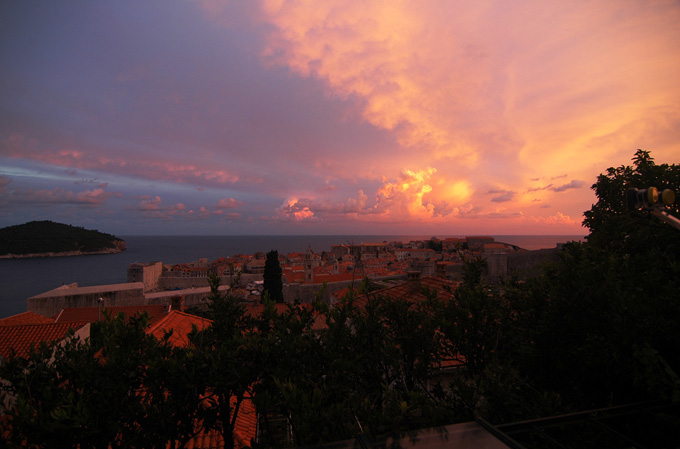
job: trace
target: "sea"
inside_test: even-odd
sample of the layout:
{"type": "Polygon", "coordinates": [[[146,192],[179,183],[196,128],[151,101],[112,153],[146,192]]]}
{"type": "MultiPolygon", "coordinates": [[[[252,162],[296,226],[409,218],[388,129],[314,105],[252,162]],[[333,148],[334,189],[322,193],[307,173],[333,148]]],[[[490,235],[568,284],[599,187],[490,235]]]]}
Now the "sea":
{"type": "MultiPolygon", "coordinates": [[[[315,252],[329,251],[332,245],[421,240],[428,240],[433,236],[413,235],[314,235],[310,236],[294,235],[266,236],[118,236],[126,241],[127,250],[118,254],[90,255],[63,257],[15,259],[0,259],[0,318],[27,311],[27,299],[66,284],[76,283],[80,286],[88,286],[125,283],[127,279],[127,266],[135,262],[148,262],[179,263],[196,261],[203,258],[210,260],[241,254],[251,254],[276,250],[281,254],[293,252],[303,252],[310,248],[315,252]]],[[[495,241],[512,244],[528,250],[553,248],[559,243],[586,240],[583,235],[494,235],[495,241]]],[[[435,236],[441,239],[449,237],[464,237],[455,235],[435,236]]]]}

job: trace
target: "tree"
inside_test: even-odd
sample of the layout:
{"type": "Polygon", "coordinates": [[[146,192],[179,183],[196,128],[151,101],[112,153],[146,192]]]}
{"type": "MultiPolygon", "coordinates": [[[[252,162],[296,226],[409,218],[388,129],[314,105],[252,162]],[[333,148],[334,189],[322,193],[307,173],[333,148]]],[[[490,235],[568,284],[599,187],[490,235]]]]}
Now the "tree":
{"type": "MultiPolygon", "coordinates": [[[[676,230],[642,210],[630,212],[627,207],[626,196],[628,188],[644,189],[655,186],[660,192],[664,189],[680,190],[680,165],[656,164],[649,151],[637,150],[633,158],[633,166],[610,167],[605,174],[598,175],[597,181],[592,187],[598,199],[589,211],[584,212],[585,219],[583,223],[590,231],[588,241],[604,248],[619,247],[629,239],[638,243],[648,244],[653,240],[660,240],[665,244],[664,239],[674,240],[678,234],[676,230]]],[[[676,217],[680,216],[680,202],[677,201],[667,209],[676,217]]]]}
{"type": "Polygon", "coordinates": [[[203,421],[206,427],[219,431],[223,435],[226,448],[232,448],[234,444],[234,432],[239,414],[244,401],[252,399],[252,388],[260,376],[258,336],[251,331],[252,325],[243,306],[239,304],[238,299],[230,294],[224,295],[219,292],[220,278],[213,273],[208,278],[211,290],[208,315],[213,321],[212,325],[201,330],[192,332],[190,337],[193,362],[202,368],[201,375],[207,382],[204,394],[204,406],[203,421]]]}
{"type": "MultiPolygon", "coordinates": [[[[557,390],[564,399],[582,408],[599,407],[649,398],[680,399],[680,356],[676,350],[680,345],[680,304],[677,293],[680,289],[680,232],[643,210],[628,211],[626,203],[626,192],[630,187],[643,188],[654,186],[660,189],[680,187],[680,165],[656,164],[649,152],[638,150],[633,159],[633,166],[610,167],[592,187],[597,196],[597,202],[585,215],[584,225],[591,229],[586,243],[566,245],[557,264],[547,273],[547,292],[549,304],[538,325],[541,330],[535,335],[536,367],[536,378],[544,388],[557,390]]],[[[677,202],[668,209],[671,214],[679,215],[677,202]]]]}
{"type": "MultiPolygon", "coordinates": [[[[82,340],[71,334],[64,343],[55,345],[42,344],[27,357],[12,357],[0,367],[0,376],[3,380],[3,404],[9,405],[5,412],[10,419],[9,440],[22,447],[98,447],[162,448],[174,447],[175,442],[185,442],[195,434],[194,419],[201,409],[198,405],[203,391],[192,388],[196,373],[189,369],[174,369],[171,362],[182,362],[166,340],[159,341],[145,332],[148,316],[133,317],[126,321],[122,315],[92,325],[91,338],[82,340]]],[[[191,364],[184,363],[183,368],[190,368],[191,364]]]]}
{"type": "Polygon", "coordinates": [[[278,257],[278,251],[276,250],[268,251],[266,259],[263,278],[264,282],[263,289],[265,294],[270,296],[268,297],[276,302],[284,302],[283,294],[282,271],[278,257]]]}

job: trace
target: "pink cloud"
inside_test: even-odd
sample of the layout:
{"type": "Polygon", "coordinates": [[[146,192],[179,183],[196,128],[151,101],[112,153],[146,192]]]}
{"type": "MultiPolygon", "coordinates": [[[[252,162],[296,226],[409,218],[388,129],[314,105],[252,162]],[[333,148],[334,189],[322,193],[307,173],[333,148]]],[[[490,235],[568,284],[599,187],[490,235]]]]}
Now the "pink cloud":
{"type": "Polygon", "coordinates": [[[219,209],[230,209],[238,207],[242,205],[243,203],[232,198],[226,199],[228,198],[221,198],[217,203],[216,208],[219,209]]]}
{"type": "Polygon", "coordinates": [[[77,202],[91,204],[95,205],[102,204],[115,194],[107,192],[100,188],[97,189],[80,192],[76,194],[77,202]]]}
{"type": "Polygon", "coordinates": [[[158,195],[153,198],[146,195],[141,197],[142,200],[139,205],[139,210],[146,211],[155,211],[160,209],[161,199],[158,195]]]}
{"type": "Polygon", "coordinates": [[[177,203],[168,210],[168,215],[171,216],[179,216],[184,215],[186,210],[186,206],[182,203],[177,203]]]}
{"type": "Polygon", "coordinates": [[[193,213],[192,210],[187,211],[187,206],[183,203],[177,203],[171,206],[166,206],[162,205],[162,200],[160,196],[140,195],[139,198],[141,200],[136,210],[141,211],[143,216],[147,218],[161,219],[166,220],[179,218],[193,213]]]}
{"type": "Polygon", "coordinates": [[[58,204],[75,204],[90,207],[94,207],[102,205],[108,201],[111,197],[120,197],[122,194],[115,192],[107,192],[102,189],[89,190],[78,192],[69,191],[62,188],[55,188],[51,190],[41,189],[27,189],[25,190],[15,189],[10,192],[9,200],[25,203],[31,203],[46,206],[58,204]]]}

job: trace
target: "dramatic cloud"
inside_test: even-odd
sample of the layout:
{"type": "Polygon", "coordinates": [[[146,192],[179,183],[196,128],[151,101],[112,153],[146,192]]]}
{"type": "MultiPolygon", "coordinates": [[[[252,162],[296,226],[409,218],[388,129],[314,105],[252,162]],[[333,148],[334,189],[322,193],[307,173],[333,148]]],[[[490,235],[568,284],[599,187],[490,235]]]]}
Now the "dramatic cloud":
{"type": "Polygon", "coordinates": [[[650,150],[658,162],[676,163],[680,127],[680,5],[675,1],[565,2],[480,0],[476,2],[367,0],[363,2],[295,0],[262,0],[251,2],[168,0],[161,5],[132,2],[96,2],[83,9],[78,3],[28,0],[0,4],[0,116],[0,225],[15,224],[30,217],[68,216],[72,223],[104,216],[113,233],[159,232],[154,220],[163,221],[163,233],[224,233],[226,220],[232,233],[470,233],[581,233],[582,214],[595,200],[590,186],[607,167],[628,164],[637,147],[650,150]]]}

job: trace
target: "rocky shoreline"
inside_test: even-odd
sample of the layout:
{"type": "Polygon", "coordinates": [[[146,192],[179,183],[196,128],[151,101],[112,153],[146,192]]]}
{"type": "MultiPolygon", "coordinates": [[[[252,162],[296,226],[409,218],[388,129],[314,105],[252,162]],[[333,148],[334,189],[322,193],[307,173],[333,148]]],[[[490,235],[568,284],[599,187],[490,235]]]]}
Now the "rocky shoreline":
{"type": "Polygon", "coordinates": [[[88,252],[78,251],[72,251],[55,253],[53,252],[42,253],[20,254],[10,254],[0,255],[0,259],[14,259],[33,258],[56,257],[63,257],[74,256],[91,255],[112,254],[121,253],[126,249],[112,248],[107,248],[97,251],[88,252]]]}
{"type": "Polygon", "coordinates": [[[126,243],[122,240],[114,241],[116,246],[111,248],[105,248],[95,251],[80,251],[54,252],[19,254],[6,254],[0,255],[0,259],[14,259],[35,258],[58,257],[66,257],[75,256],[92,255],[115,254],[120,253],[126,250],[126,243]]]}

